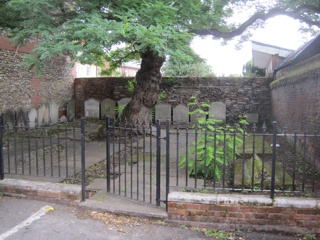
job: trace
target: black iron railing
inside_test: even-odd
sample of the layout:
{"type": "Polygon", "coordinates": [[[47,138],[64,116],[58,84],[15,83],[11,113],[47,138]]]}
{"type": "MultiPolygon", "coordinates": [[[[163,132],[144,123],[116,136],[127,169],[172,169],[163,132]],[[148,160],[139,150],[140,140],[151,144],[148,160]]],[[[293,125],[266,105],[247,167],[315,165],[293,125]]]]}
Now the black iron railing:
{"type": "Polygon", "coordinates": [[[291,134],[286,126],[281,130],[275,121],[269,131],[264,123],[260,130],[256,124],[249,126],[236,126],[227,128],[223,126],[215,126],[214,129],[200,128],[196,125],[188,124],[176,124],[172,125],[167,120],[163,125],[159,119],[156,124],[117,122],[111,123],[107,118],[107,179],[108,191],[135,199],[160,205],[161,202],[166,202],[168,193],[173,190],[188,191],[258,192],[269,194],[272,199],[277,192],[286,195],[299,194],[320,194],[320,147],[318,143],[319,136],[316,130],[305,128],[302,134],[298,134],[295,127],[291,134]],[[112,155],[109,148],[113,148],[112,155]]]}
{"type": "Polygon", "coordinates": [[[15,175],[39,177],[55,178],[63,180],[73,180],[82,182],[82,198],[84,201],[85,187],[85,152],[84,129],[84,121],[82,118],[80,123],[72,122],[61,122],[58,120],[54,125],[51,120],[47,126],[43,121],[39,124],[36,120],[34,123],[13,120],[13,122],[5,121],[1,120],[0,127],[0,161],[1,179],[4,179],[5,175],[15,175]]]}

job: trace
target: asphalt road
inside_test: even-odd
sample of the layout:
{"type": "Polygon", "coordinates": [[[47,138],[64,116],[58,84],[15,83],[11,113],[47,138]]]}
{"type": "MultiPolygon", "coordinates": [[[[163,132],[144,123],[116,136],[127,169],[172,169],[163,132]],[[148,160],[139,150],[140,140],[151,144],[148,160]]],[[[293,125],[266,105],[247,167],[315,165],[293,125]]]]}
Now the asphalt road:
{"type": "Polygon", "coordinates": [[[0,197],[0,240],[29,239],[54,240],[70,240],[74,239],[78,240],[87,239],[93,240],[102,239],[124,239],[183,239],[213,239],[205,237],[204,233],[178,227],[165,226],[163,222],[124,216],[119,216],[111,214],[103,214],[67,206],[37,201],[4,197],[0,197]]]}
{"type": "MultiPolygon", "coordinates": [[[[138,239],[145,240],[166,240],[181,239],[185,240],[218,239],[215,237],[209,237],[205,236],[204,232],[197,229],[189,229],[185,227],[170,226],[161,221],[102,213],[81,209],[74,207],[38,201],[5,197],[0,197],[0,240],[30,239],[53,240],[77,240],[88,239],[93,240],[104,239],[117,240],[138,239]]],[[[226,235],[219,231],[215,234],[221,234],[220,239],[257,240],[279,240],[300,239],[295,237],[284,236],[262,233],[241,233],[226,235]]]]}

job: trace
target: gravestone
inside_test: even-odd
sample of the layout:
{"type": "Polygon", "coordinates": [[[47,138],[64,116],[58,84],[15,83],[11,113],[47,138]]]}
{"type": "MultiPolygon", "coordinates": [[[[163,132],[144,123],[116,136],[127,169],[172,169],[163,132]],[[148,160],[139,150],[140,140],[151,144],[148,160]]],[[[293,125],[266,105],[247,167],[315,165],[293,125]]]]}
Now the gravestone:
{"type": "Polygon", "coordinates": [[[258,123],[259,114],[257,113],[248,113],[246,114],[247,118],[247,122],[250,123],[258,123]]]}
{"type": "Polygon", "coordinates": [[[155,120],[161,119],[162,121],[160,122],[164,123],[167,119],[171,120],[171,105],[169,104],[159,104],[155,106],[155,120]]]}
{"type": "Polygon", "coordinates": [[[111,118],[115,118],[116,112],[115,110],[116,104],[114,100],[108,98],[108,99],[103,100],[101,103],[101,117],[104,118],[107,116],[111,118]]]}
{"type": "Polygon", "coordinates": [[[67,122],[67,119],[65,115],[64,115],[60,117],[60,123],[64,123],[67,122]]]}
{"type": "MultiPolygon", "coordinates": [[[[256,154],[249,159],[244,160],[246,161],[241,160],[237,160],[235,164],[234,177],[234,185],[238,188],[242,187],[242,177],[244,180],[244,188],[256,187],[260,188],[261,184],[261,179],[263,178],[264,189],[270,189],[271,184],[271,180],[272,170],[271,162],[265,162],[256,154]],[[254,186],[251,186],[252,182],[252,175],[254,180],[254,186]],[[262,172],[262,165],[264,170],[262,174],[262,172]],[[254,167],[252,166],[254,161],[254,167]]],[[[289,174],[285,172],[285,176],[283,179],[283,168],[282,163],[276,162],[275,175],[275,188],[279,188],[283,186],[288,187],[292,185],[292,179],[289,174]],[[282,182],[284,178],[284,183],[282,182]]]]}
{"type": "Polygon", "coordinates": [[[121,114],[124,108],[131,100],[131,98],[124,98],[118,101],[118,116],[121,116],[121,114]]]}
{"type": "Polygon", "coordinates": [[[182,104],[180,104],[175,107],[174,106],[173,113],[173,122],[176,123],[188,123],[189,121],[189,108],[186,106],[182,104]]]}
{"type": "Polygon", "coordinates": [[[192,124],[198,123],[198,120],[196,119],[201,118],[205,118],[208,116],[205,114],[193,113],[195,114],[190,114],[190,123],[194,123],[192,124]]]}
{"type": "Polygon", "coordinates": [[[26,116],[26,114],[24,110],[20,109],[17,111],[16,111],[15,115],[16,119],[16,123],[18,127],[25,126],[26,126],[27,121],[26,116]]]}
{"type": "Polygon", "coordinates": [[[98,101],[94,99],[89,99],[85,101],[85,117],[90,118],[99,118],[99,101],[98,101]]]}
{"type": "Polygon", "coordinates": [[[38,110],[38,126],[41,126],[44,121],[44,124],[49,124],[49,108],[44,104],[40,106],[38,110]]]}
{"type": "Polygon", "coordinates": [[[225,104],[221,102],[211,102],[210,105],[209,114],[209,118],[211,118],[224,121],[225,123],[226,119],[226,104],[225,104]]]}
{"type": "Polygon", "coordinates": [[[68,102],[67,107],[67,112],[68,120],[72,120],[71,121],[75,118],[75,101],[76,100],[72,99],[68,102]]]}
{"type": "Polygon", "coordinates": [[[37,117],[37,110],[34,108],[33,108],[29,111],[28,116],[29,120],[29,124],[30,128],[35,128],[35,124],[37,117]]]}
{"type": "Polygon", "coordinates": [[[49,105],[49,113],[50,119],[53,124],[56,124],[58,119],[58,104],[57,104],[54,102],[50,102],[49,105]]]}

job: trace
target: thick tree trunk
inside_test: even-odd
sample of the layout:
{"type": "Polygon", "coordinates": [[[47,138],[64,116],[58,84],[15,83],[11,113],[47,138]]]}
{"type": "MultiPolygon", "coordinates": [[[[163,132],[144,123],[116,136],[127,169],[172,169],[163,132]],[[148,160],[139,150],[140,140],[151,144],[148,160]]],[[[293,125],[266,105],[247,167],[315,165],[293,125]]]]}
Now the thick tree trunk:
{"type": "Polygon", "coordinates": [[[141,54],[141,66],[140,70],[136,73],[136,84],[134,93],[132,99],[123,111],[122,118],[126,118],[126,119],[135,123],[139,122],[140,127],[143,122],[148,123],[150,110],[156,105],[158,98],[159,91],[159,87],[161,82],[161,76],[160,69],[164,62],[166,58],[158,56],[151,51],[147,51],[141,54]]]}

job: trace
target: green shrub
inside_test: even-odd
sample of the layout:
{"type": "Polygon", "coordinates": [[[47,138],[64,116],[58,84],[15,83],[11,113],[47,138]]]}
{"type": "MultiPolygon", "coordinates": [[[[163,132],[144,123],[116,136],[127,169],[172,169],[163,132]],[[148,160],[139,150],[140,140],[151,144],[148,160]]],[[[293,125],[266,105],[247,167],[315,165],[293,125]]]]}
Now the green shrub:
{"type": "Polygon", "coordinates": [[[202,177],[207,179],[214,178],[218,181],[221,177],[222,167],[228,165],[228,162],[235,158],[235,155],[238,155],[236,148],[237,144],[242,144],[242,138],[234,133],[237,131],[239,133],[243,133],[244,129],[240,127],[248,124],[246,120],[243,117],[238,123],[233,126],[227,125],[222,125],[222,121],[211,118],[206,118],[209,112],[210,105],[206,104],[199,104],[196,98],[192,96],[192,102],[188,105],[196,109],[190,112],[191,115],[195,114],[198,116],[196,125],[199,132],[202,132],[206,134],[199,134],[198,140],[190,144],[187,155],[183,155],[179,166],[184,169],[188,163],[188,175],[193,176],[202,177]]]}

